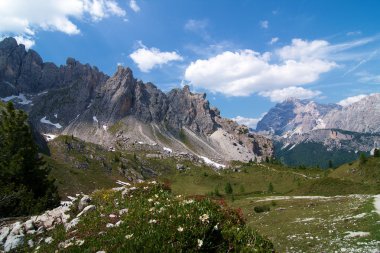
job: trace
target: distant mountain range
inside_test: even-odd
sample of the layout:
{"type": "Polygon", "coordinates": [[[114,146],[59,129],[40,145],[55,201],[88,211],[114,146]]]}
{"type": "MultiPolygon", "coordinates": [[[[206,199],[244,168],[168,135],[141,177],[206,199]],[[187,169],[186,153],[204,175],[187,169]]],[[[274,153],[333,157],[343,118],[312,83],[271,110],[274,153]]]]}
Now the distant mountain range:
{"type": "Polygon", "coordinates": [[[329,160],[335,160],[338,165],[351,160],[356,159],[358,152],[364,152],[369,153],[375,148],[380,147],[380,94],[373,94],[363,98],[359,101],[343,107],[336,104],[320,104],[313,101],[290,98],[278,104],[268,112],[258,124],[256,131],[271,137],[276,143],[276,154],[278,158],[291,165],[319,165],[326,167],[329,160]],[[313,154],[314,159],[306,157],[308,153],[313,154]],[[306,153],[300,154],[300,147],[306,153]],[[341,154],[337,157],[337,152],[341,154]],[[301,156],[296,159],[297,155],[301,156]]]}
{"type": "Polygon", "coordinates": [[[205,162],[217,164],[233,160],[247,161],[256,159],[260,160],[273,155],[273,146],[272,141],[262,136],[250,133],[247,127],[239,125],[235,122],[221,117],[218,109],[210,106],[205,94],[197,94],[191,93],[188,86],[165,93],[151,83],[144,83],[134,78],[131,69],[119,67],[114,75],[110,77],[89,64],[84,65],[72,58],[68,58],[65,65],[59,67],[52,63],[46,62],[33,50],[26,51],[24,45],[18,45],[14,38],[6,38],[0,44],[0,98],[4,101],[13,101],[18,107],[27,111],[32,125],[49,140],[62,134],[75,136],[83,140],[103,145],[110,149],[147,150],[152,153],[183,153],[201,157],[205,162]]]}

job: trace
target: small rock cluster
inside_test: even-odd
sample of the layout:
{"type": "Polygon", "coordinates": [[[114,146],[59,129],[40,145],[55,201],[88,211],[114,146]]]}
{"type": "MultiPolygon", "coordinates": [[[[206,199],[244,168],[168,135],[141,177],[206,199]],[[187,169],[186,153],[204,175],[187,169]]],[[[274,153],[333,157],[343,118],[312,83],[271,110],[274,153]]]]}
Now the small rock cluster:
{"type": "MultiPolygon", "coordinates": [[[[69,221],[70,217],[67,213],[75,202],[80,196],[79,194],[76,198],[72,198],[71,201],[63,201],[60,206],[52,210],[49,210],[42,214],[37,216],[33,216],[24,222],[18,221],[12,224],[8,224],[0,227],[0,252],[1,250],[1,246],[6,253],[24,244],[26,234],[35,234],[39,235],[54,228],[57,225],[64,224],[65,228],[67,231],[76,226],[79,222],[79,217],[95,209],[95,205],[90,205],[91,201],[90,197],[83,194],[78,203],[78,209],[80,212],[77,217],[69,221]]],[[[50,237],[39,240],[40,243],[43,239],[46,243],[50,243],[54,240],[50,237]]],[[[31,247],[34,247],[34,242],[30,239],[27,244],[31,247]]]]}

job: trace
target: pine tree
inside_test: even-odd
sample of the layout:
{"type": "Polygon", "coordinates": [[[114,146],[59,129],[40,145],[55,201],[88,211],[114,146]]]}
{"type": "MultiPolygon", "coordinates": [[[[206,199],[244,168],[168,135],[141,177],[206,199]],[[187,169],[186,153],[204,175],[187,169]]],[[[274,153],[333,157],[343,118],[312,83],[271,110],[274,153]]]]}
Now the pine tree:
{"type": "Polygon", "coordinates": [[[233,189],[231,184],[228,182],[227,184],[226,182],[225,189],[225,193],[229,195],[233,193],[233,189]]]}
{"type": "Polygon", "coordinates": [[[274,191],[274,188],[272,183],[270,182],[268,186],[268,192],[271,193],[274,191]]]}
{"type": "Polygon", "coordinates": [[[362,165],[366,163],[367,161],[367,157],[365,153],[361,153],[359,159],[359,164],[362,165]]]}
{"type": "Polygon", "coordinates": [[[0,122],[0,217],[12,215],[12,216],[23,215],[39,212],[47,208],[55,206],[59,204],[59,199],[54,182],[48,179],[49,169],[38,155],[38,149],[33,139],[31,131],[27,123],[27,115],[22,111],[15,109],[12,103],[8,103],[5,109],[1,111],[0,122]]]}

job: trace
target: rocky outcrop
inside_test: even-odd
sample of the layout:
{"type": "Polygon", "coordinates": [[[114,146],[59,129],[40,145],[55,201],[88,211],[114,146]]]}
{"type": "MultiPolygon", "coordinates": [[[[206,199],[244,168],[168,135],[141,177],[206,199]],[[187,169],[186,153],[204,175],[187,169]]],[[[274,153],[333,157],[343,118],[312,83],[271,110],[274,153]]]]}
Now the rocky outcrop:
{"type": "Polygon", "coordinates": [[[195,155],[209,157],[217,162],[229,160],[242,160],[247,161],[260,156],[272,156],[270,141],[255,135],[248,135],[248,129],[230,120],[222,118],[218,109],[211,108],[205,94],[196,94],[191,92],[188,86],[165,93],[151,83],[145,83],[134,78],[132,70],[128,68],[119,67],[113,76],[109,77],[90,65],[81,63],[72,58],[68,58],[65,65],[58,67],[52,63],[44,63],[40,56],[33,50],[25,51],[24,45],[18,45],[14,39],[8,37],[0,45],[0,86],[8,88],[0,89],[0,97],[9,96],[5,100],[13,99],[20,102],[19,106],[28,112],[32,123],[38,131],[44,134],[67,134],[114,149],[115,146],[125,149],[156,149],[154,145],[166,146],[179,152],[191,153],[195,155]],[[222,135],[214,134],[222,131],[222,135]],[[232,147],[234,152],[229,152],[232,147]]]}
{"type": "Polygon", "coordinates": [[[257,131],[266,131],[276,135],[283,135],[285,134],[289,135],[306,133],[315,129],[322,129],[326,127],[323,119],[326,114],[333,110],[339,109],[340,105],[330,104],[325,105],[317,103],[313,101],[294,99],[295,98],[290,98],[281,103],[277,104],[274,108],[270,109],[268,113],[257,123],[257,131]]]}
{"type": "Polygon", "coordinates": [[[326,125],[326,128],[332,128],[364,133],[376,133],[380,132],[380,94],[374,94],[369,96],[368,96],[357,102],[347,106],[343,107],[338,110],[334,110],[330,112],[324,117],[324,121],[326,125]]]}
{"type": "Polygon", "coordinates": [[[67,59],[66,65],[58,67],[54,64],[49,62],[44,62],[37,52],[31,49],[26,52],[24,45],[18,45],[14,38],[5,38],[0,44],[0,97],[5,97],[22,93],[34,94],[51,89],[59,88],[71,85],[80,82],[94,89],[108,78],[106,75],[98,71],[96,67],[92,68],[89,64],[84,65],[72,58],[67,59]]]}

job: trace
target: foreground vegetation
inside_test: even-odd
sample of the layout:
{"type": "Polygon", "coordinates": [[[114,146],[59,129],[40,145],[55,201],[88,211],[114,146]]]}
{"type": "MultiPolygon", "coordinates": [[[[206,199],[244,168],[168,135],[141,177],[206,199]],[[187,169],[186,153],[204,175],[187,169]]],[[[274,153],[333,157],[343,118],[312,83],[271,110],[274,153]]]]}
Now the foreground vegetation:
{"type": "MultiPolygon", "coordinates": [[[[122,245],[120,250],[135,251],[143,246],[154,248],[157,244],[164,251],[177,251],[182,247],[188,251],[211,250],[210,248],[199,248],[198,239],[202,241],[203,247],[211,247],[205,236],[213,226],[227,217],[235,221],[226,226],[221,238],[212,236],[215,240],[224,239],[215,250],[225,251],[227,246],[242,250],[248,244],[252,246],[247,237],[261,238],[264,251],[270,249],[269,243],[252,231],[257,231],[271,240],[278,252],[317,252],[322,250],[333,251],[345,249],[349,252],[367,252],[379,246],[379,217],[373,210],[372,195],[380,193],[380,157],[362,158],[333,170],[293,168],[270,162],[259,164],[233,162],[228,169],[216,170],[204,164],[170,156],[159,158],[153,158],[143,151],[132,153],[117,151],[109,151],[97,145],[84,142],[70,136],[61,136],[48,143],[51,155],[44,155],[44,159],[51,170],[50,178],[55,180],[59,193],[63,198],[80,192],[89,193],[97,189],[108,189],[116,186],[115,181],[137,181],[141,179],[155,179],[171,187],[173,194],[161,186],[144,185],[138,190],[131,190],[128,197],[123,198],[120,192],[105,190],[98,191],[93,196],[93,203],[97,206],[96,211],[83,218],[76,230],[66,232],[63,225],[39,237],[51,237],[55,240],[51,243],[41,243],[40,252],[49,252],[58,249],[64,252],[81,252],[87,248],[93,250],[118,251],[113,245],[122,245]],[[199,228],[199,217],[206,213],[205,211],[218,213],[213,216],[207,213],[209,221],[204,231],[199,228]],[[227,233],[229,225],[233,227],[243,226],[245,232],[240,235],[227,233]],[[77,242],[65,250],[60,244],[75,237],[77,242]],[[219,204],[225,202],[241,211],[232,211],[219,204]],[[129,215],[118,215],[117,211],[123,207],[127,208],[129,215]],[[107,228],[107,224],[115,224],[122,219],[120,226],[107,228]],[[243,220],[246,221],[251,230],[246,230],[243,220]],[[192,205],[182,206],[188,199],[192,205]],[[165,247],[160,241],[170,242],[165,247]],[[164,231],[163,237],[158,235],[159,231],[164,231]],[[132,242],[131,238],[144,238],[132,242]],[[179,163],[182,169],[177,169],[179,163]],[[175,219],[173,213],[178,213],[175,219]],[[178,198],[173,196],[182,195],[178,198]]],[[[71,215],[76,215],[79,211],[73,210],[71,215]]]]}
{"type": "Polygon", "coordinates": [[[17,216],[35,214],[58,205],[60,201],[57,190],[53,180],[48,180],[48,175],[50,171],[39,156],[37,146],[34,141],[30,128],[27,123],[27,116],[25,112],[14,109],[12,102],[6,105],[0,104],[0,217],[17,216]]]}
{"type": "MultiPolygon", "coordinates": [[[[181,196],[172,194],[169,188],[154,181],[147,183],[142,183],[132,186],[119,188],[112,190],[100,190],[93,193],[91,203],[95,208],[80,217],[80,221],[75,227],[67,229],[61,224],[52,230],[39,235],[31,235],[27,237],[24,246],[19,251],[32,251],[38,248],[38,252],[53,252],[57,250],[61,252],[139,252],[143,249],[147,252],[193,252],[197,251],[218,252],[234,251],[239,252],[273,252],[273,244],[259,235],[253,230],[245,225],[244,220],[240,211],[228,208],[224,202],[217,202],[205,197],[195,196],[181,196]],[[30,241],[42,243],[30,247],[26,241],[30,241]]],[[[74,204],[70,211],[71,219],[76,217],[79,212],[74,204]]]]}

